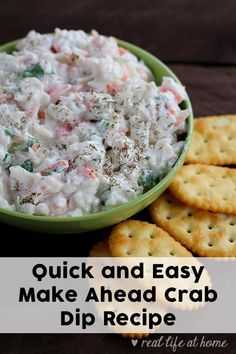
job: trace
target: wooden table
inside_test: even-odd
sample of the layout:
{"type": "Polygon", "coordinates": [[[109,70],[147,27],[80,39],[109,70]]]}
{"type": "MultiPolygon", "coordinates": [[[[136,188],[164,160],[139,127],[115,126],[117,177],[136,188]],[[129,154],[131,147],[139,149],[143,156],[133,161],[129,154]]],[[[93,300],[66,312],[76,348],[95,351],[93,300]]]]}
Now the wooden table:
{"type": "MultiPolygon", "coordinates": [[[[236,2],[232,0],[200,0],[196,1],[186,0],[167,0],[163,1],[151,0],[121,0],[114,5],[112,1],[106,0],[42,0],[38,2],[9,0],[1,5],[0,18],[0,44],[24,36],[32,28],[42,32],[50,32],[56,27],[74,29],[82,28],[87,31],[94,28],[107,35],[113,35],[141,46],[151,52],[169,65],[181,80],[186,87],[193,105],[195,116],[236,113],[236,48],[235,44],[236,12],[236,2]]],[[[60,354],[99,353],[103,354],[114,353],[154,353],[158,348],[147,349],[132,346],[130,340],[124,339],[117,335],[17,335],[0,335],[0,354],[60,354]]],[[[86,256],[94,242],[110,231],[106,230],[80,235],[48,235],[23,231],[2,224],[1,245],[0,256],[86,256]]],[[[236,350],[236,335],[208,335],[207,338],[226,338],[229,342],[229,346],[223,351],[234,354],[236,350]]],[[[194,353],[218,353],[217,350],[202,350],[198,348],[190,351],[194,353]]],[[[171,353],[170,349],[161,349],[160,353],[171,353]]],[[[144,220],[147,216],[144,211],[140,216],[144,220]]],[[[194,335],[181,335],[181,338],[188,338],[194,335]]],[[[186,353],[189,351],[180,350],[176,353],[186,353]]]]}

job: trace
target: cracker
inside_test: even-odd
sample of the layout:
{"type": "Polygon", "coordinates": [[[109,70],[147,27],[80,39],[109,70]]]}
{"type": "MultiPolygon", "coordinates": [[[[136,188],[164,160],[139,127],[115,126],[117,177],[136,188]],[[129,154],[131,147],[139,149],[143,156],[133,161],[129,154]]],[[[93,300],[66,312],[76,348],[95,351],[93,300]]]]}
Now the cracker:
{"type": "Polygon", "coordinates": [[[191,251],[199,256],[208,257],[236,257],[236,215],[217,214],[191,207],[179,201],[169,193],[165,192],[150,206],[150,213],[153,221],[165,230],[178,241],[191,251]]]}
{"type": "Polygon", "coordinates": [[[112,256],[109,249],[108,244],[108,240],[109,239],[105,238],[96,243],[91,250],[89,254],[89,257],[112,257],[112,256]]]}
{"type": "Polygon", "coordinates": [[[236,214],[236,169],[214,166],[210,166],[202,164],[190,164],[182,167],[182,168],[169,187],[169,189],[176,198],[190,206],[219,213],[236,214]]]}
{"type": "MultiPolygon", "coordinates": [[[[109,239],[105,238],[101,240],[91,249],[89,256],[92,257],[112,257],[108,245],[108,240],[109,239]]],[[[120,333],[122,337],[127,338],[135,339],[139,339],[150,336],[149,335],[149,333],[120,333]]],[[[111,305],[106,303],[101,304],[103,303],[96,304],[96,308],[98,312],[99,317],[103,318],[102,317],[103,315],[103,311],[107,310],[109,305],[111,305]]],[[[102,284],[98,284],[94,281],[93,280],[92,285],[96,287],[101,285],[102,284]]],[[[104,284],[109,286],[109,280],[104,280],[104,284]]],[[[112,305],[112,310],[114,311],[116,310],[112,305]]]]}
{"type": "Polygon", "coordinates": [[[216,116],[194,119],[194,127],[193,136],[189,151],[186,158],[186,163],[197,163],[217,165],[225,165],[236,164],[236,115],[224,115],[220,116],[216,116]]]}
{"type": "MultiPolygon", "coordinates": [[[[173,257],[171,264],[182,266],[186,261],[176,257],[190,257],[188,263],[192,265],[200,265],[199,261],[182,245],[162,229],[153,224],[135,220],[128,220],[116,225],[113,229],[109,239],[109,247],[113,256],[118,257],[145,257],[149,256],[154,257],[173,257]]],[[[184,288],[191,289],[193,285],[193,279],[189,278],[188,280],[178,279],[160,279],[156,280],[158,288],[158,298],[161,304],[166,305],[171,308],[183,310],[195,310],[205,305],[204,302],[200,303],[194,303],[188,298],[181,302],[175,302],[171,303],[166,300],[165,295],[165,290],[171,286],[181,289],[184,288]]],[[[204,271],[203,277],[197,286],[201,288],[206,285],[212,286],[208,273],[204,271]]],[[[153,285],[153,279],[148,277],[145,281],[147,286],[153,285]]],[[[148,276],[149,273],[149,263],[147,262],[147,263],[145,268],[148,276]]]]}
{"type": "Polygon", "coordinates": [[[156,257],[167,257],[171,256],[182,257],[189,257],[193,255],[190,252],[178,242],[173,239],[168,233],[155,225],[145,222],[134,220],[128,220],[119,224],[114,227],[109,238],[109,246],[112,256],[117,257],[145,257],[149,256],[156,257]]]}

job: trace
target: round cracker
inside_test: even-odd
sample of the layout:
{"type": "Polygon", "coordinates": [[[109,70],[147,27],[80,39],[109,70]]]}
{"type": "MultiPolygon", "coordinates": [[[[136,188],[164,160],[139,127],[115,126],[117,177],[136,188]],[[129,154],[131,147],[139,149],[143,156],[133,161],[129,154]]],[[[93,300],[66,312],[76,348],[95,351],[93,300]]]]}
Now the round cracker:
{"type": "Polygon", "coordinates": [[[206,257],[236,257],[236,216],[227,214],[218,214],[198,209],[187,205],[178,200],[169,192],[165,192],[151,205],[150,210],[151,217],[154,222],[165,230],[178,241],[191,251],[199,256],[206,257]]]}
{"type": "Polygon", "coordinates": [[[198,164],[190,164],[182,167],[181,169],[168,188],[176,198],[190,206],[201,209],[211,211],[217,213],[236,214],[236,169],[223,167],[198,164]]]}
{"type": "Polygon", "coordinates": [[[185,163],[192,163],[190,164],[198,163],[210,165],[225,165],[236,164],[236,115],[221,115],[219,116],[211,116],[194,119],[194,128],[193,135],[189,151],[187,155],[185,163]]]}

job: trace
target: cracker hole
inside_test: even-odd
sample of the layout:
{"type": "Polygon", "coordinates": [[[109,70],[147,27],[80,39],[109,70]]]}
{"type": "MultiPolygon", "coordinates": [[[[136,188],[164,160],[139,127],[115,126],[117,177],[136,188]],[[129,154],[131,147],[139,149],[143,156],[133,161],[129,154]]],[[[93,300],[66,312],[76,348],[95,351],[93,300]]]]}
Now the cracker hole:
{"type": "Polygon", "coordinates": [[[226,197],[221,198],[225,201],[227,201],[229,199],[226,197]]]}
{"type": "Polygon", "coordinates": [[[229,136],[228,139],[230,141],[234,138],[231,136],[229,136]]]}
{"type": "Polygon", "coordinates": [[[208,187],[214,188],[215,186],[216,185],[212,183],[208,185],[210,186],[208,187]]]}
{"type": "Polygon", "coordinates": [[[226,179],[228,177],[226,175],[222,175],[222,179],[226,179]]]}
{"type": "Polygon", "coordinates": [[[192,230],[191,229],[187,229],[187,233],[192,233],[192,230]]]}
{"type": "Polygon", "coordinates": [[[195,155],[198,156],[200,155],[200,152],[195,152],[195,155]]]}
{"type": "Polygon", "coordinates": [[[189,182],[186,180],[184,180],[183,183],[186,184],[189,182]]]}
{"type": "Polygon", "coordinates": [[[169,216],[168,214],[166,217],[167,220],[170,220],[171,218],[170,214],[169,216]]]}
{"type": "Polygon", "coordinates": [[[234,222],[229,222],[231,223],[228,225],[233,226],[236,224],[234,222]]]}
{"type": "Polygon", "coordinates": [[[209,230],[212,230],[213,228],[212,224],[211,226],[210,224],[208,227],[209,230]]]}
{"type": "Polygon", "coordinates": [[[152,239],[154,239],[154,235],[151,234],[150,237],[152,239]]]}
{"type": "Polygon", "coordinates": [[[172,200],[167,200],[168,204],[172,204],[172,200]]]}
{"type": "Polygon", "coordinates": [[[129,255],[130,257],[131,253],[130,251],[129,251],[127,251],[127,255],[129,255]]]}
{"type": "Polygon", "coordinates": [[[213,245],[210,241],[208,244],[209,247],[212,247],[213,245]]]}
{"type": "Polygon", "coordinates": [[[225,151],[226,150],[222,149],[221,148],[220,153],[224,153],[225,151]]]}
{"type": "Polygon", "coordinates": [[[153,254],[150,252],[148,252],[148,256],[152,256],[153,254]]]}
{"type": "Polygon", "coordinates": [[[169,253],[171,256],[174,256],[175,253],[172,251],[169,253]]]}
{"type": "Polygon", "coordinates": [[[207,143],[208,141],[208,139],[204,139],[204,143],[207,143]]]}
{"type": "Polygon", "coordinates": [[[129,234],[128,237],[132,239],[134,236],[133,234],[129,234]]]}
{"type": "Polygon", "coordinates": [[[187,216],[192,217],[193,215],[193,213],[192,212],[188,212],[187,216]]]}
{"type": "Polygon", "coordinates": [[[229,242],[232,243],[235,241],[233,239],[229,239],[229,242]]]}
{"type": "Polygon", "coordinates": [[[196,171],[196,175],[201,175],[201,171],[196,171]]]}

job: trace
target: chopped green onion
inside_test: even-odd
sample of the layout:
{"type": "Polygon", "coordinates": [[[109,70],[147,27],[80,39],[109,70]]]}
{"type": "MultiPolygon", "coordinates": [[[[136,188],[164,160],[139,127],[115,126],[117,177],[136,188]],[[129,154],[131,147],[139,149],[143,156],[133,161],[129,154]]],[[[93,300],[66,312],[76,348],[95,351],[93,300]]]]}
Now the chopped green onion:
{"type": "Polygon", "coordinates": [[[104,132],[108,129],[109,125],[109,121],[105,120],[102,120],[100,124],[100,127],[103,132],[104,132]]]}
{"type": "Polygon", "coordinates": [[[144,192],[147,191],[156,185],[157,181],[155,177],[154,179],[153,172],[154,171],[144,171],[143,176],[142,174],[141,180],[140,182],[144,189],[144,192]]]}
{"type": "Polygon", "coordinates": [[[40,144],[37,138],[33,137],[29,137],[26,141],[16,147],[16,150],[24,152],[28,152],[30,147],[31,147],[35,144],[38,144],[36,145],[40,146],[40,144]]]}
{"type": "Polygon", "coordinates": [[[37,64],[34,64],[28,69],[20,73],[19,76],[22,78],[34,77],[39,78],[43,76],[45,72],[44,71],[44,70],[39,63],[35,63],[37,64]]]}
{"type": "Polygon", "coordinates": [[[15,135],[14,131],[12,129],[6,128],[5,129],[5,134],[11,137],[14,137],[15,135]]]}

